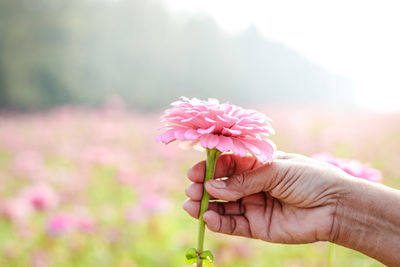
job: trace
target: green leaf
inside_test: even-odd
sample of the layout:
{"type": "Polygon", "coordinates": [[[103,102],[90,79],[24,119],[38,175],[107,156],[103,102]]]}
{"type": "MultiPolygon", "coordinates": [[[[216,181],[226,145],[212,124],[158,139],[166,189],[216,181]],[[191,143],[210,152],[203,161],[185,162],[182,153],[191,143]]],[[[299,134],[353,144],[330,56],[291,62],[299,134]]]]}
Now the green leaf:
{"type": "Polygon", "coordinates": [[[201,254],[200,258],[203,259],[207,259],[211,262],[215,261],[214,260],[213,253],[212,255],[211,251],[207,250],[205,252],[204,250],[201,254]]]}
{"type": "Polygon", "coordinates": [[[204,265],[204,266],[208,267],[212,267],[212,262],[208,259],[204,259],[202,260],[204,265]]]}
{"type": "Polygon", "coordinates": [[[188,248],[190,249],[186,250],[185,255],[185,263],[188,264],[193,264],[197,262],[198,254],[197,255],[197,250],[194,248],[188,248]]]}
{"type": "Polygon", "coordinates": [[[212,267],[212,264],[214,260],[213,253],[212,255],[211,251],[207,250],[201,253],[200,259],[202,259],[205,266],[210,267],[212,267]]]}

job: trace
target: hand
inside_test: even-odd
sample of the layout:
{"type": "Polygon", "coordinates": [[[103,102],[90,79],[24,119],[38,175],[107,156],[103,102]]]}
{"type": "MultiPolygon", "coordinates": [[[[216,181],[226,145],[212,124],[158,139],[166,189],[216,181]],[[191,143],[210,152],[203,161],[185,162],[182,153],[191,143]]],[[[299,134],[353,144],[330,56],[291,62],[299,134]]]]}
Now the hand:
{"type": "MultiPolygon", "coordinates": [[[[339,169],[328,164],[300,155],[277,152],[273,163],[269,165],[264,165],[251,156],[240,157],[229,154],[223,155],[219,158],[216,164],[215,178],[227,177],[226,180],[216,179],[208,181],[204,186],[214,200],[222,200],[226,202],[210,202],[208,210],[204,213],[203,217],[209,229],[213,231],[228,234],[260,239],[270,242],[279,243],[308,243],[323,240],[330,240],[334,223],[335,214],[340,201],[338,201],[343,188],[343,181],[350,178],[339,169]]],[[[205,162],[203,161],[192,167],[188,173],[188,177],[193,183],[186,189],[186,193],[189,198],[182,206],[191,216],[197,218],[199,213],[205,169],[205,162]]]]}

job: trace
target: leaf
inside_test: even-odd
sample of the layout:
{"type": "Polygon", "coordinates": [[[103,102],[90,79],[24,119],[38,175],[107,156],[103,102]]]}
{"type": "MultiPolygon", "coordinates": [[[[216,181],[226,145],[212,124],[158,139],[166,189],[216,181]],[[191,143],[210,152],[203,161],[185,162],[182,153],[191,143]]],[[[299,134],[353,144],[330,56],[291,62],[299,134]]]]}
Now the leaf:
{"type": "Polygon", "coordinates": [[[212,264],[214,260],[213,253],[212,255],[211,251],[207,250],[201,253],[200,259],[202,259],[205,266],[210,267],[212,267],[212,264]]]}
{"type": "Polygon", "coordinates": [[[200,258],[203,259],[207,259],[211,262],[215,261],[214,260],[213,253],[212,255],[211,251],[207,250],[205,252],[204,250],[201,254],[200,258]]]}
{"type": "Polygon", "coordinates": [[[197,262],[198,254],[197,255],[197,250],[194,248],[188,248],[190,249],[186,250],[185,255],[185,263],[188,264],[193,264],[197,262]]]}
{"type": "Polygon", "coordinates": [[[204,265],[204,266],[208,267],[212,267],[213,266],[211,261],[208,259],[204,259],[202,260],[204,265]]]}

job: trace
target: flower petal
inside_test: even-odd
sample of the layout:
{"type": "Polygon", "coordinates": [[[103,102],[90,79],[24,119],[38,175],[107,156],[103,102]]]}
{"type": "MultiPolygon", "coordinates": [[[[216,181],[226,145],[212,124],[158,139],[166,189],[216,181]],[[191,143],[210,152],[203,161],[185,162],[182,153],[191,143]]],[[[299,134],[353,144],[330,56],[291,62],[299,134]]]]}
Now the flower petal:
{"type": "Polygon", "coordinates": [[[186,140],[185,135],[185,131],[186,133],[187,129],[179,129],[175,131],[175,135],[174,133],[176,139],[179,140],[184,141],[186,140]]]}
{"type": "Polygon", "coordinates": [[[169,129],[171,130],[168,130],[162,134],[157,137],[157,141],[160,141],[164,143],[168,143],[174,140],[175,140],[175,131],[177,130],[173,129],[169,129]]]}
{"type": "Polygon", "coordinates": [[[201,134],[209,134],[213,132],[216,126],[214,125],[212,125],[212,126],[206,129],[200,129],[202,128],[197,129],[197,132],[201,134]]]}
{"type": "Polygon", "coordinates": [[[262,162],[272,162],[274,150],[275,150],[275,144],[274,144],[268,140],[248,139],[244,140],[241,140],[242,142],[250,152],[262,162]]]}
{"type": "Polygon", "coordinates": [[[246,148],[240,140],[236,138],[232,138],[231,140],[233,141],[233,145],[232,149],[233,153],[242,157],[246,156],[247,152],[247,150],[246,148]]]}
{"type": "Polygon", "coordinates": [[[229,128],[225,128],[225,126],[222,130],[222,134],[225,135],[229,135],[227,136],[234,135],[239,135],[243,132],[240,130],[234,130],[229,128]]]}
{"type": "Polygon", "coordinates": [[[194,140],[198,138],[200,136],[201,136],[196,130],[192,129],[188,129],[184,134],[185,139],[188,140],[194,140]]]}
{"type": "Polygon", "coordinates": [[[233,144],[233,143],[230,137],[220,136],[219,137],[219,141],[217,146],[216,147],[219,151],[223,152],[227,152],[231,150],[232,150],[233,144]]]}
{"type": "Polygon", "coordinates": [[[218,122],[208,117],[205,117],[204,120],[208,122],[214,123],[218,122]]]}
{"type": "Polygon", "coordinates": [[[200,144],[205,148],[215,148],[217,145],[219,141],[219,139],[217,135],[209,134],[205,135],[202,135],[200,138],[200,144]]]}

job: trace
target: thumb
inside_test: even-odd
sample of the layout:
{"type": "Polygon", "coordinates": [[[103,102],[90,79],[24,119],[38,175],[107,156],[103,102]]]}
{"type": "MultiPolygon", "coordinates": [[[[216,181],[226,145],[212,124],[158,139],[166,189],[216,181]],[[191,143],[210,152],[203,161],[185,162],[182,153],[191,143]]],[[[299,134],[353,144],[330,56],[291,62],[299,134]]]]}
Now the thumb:
{"type": "Polygon", "coordinates": [[[265,165],[259,168],[231,176],[225,180],[219,180],[213,179],[206,182],[205,187],[207,192],[211,195],[219,199],[229,201],[235,201],[246,196],[261,192],[262,191],[269,191],[278,184],[283,177],[281,176],[286,172],[282,169],[287,167],[280,161],[278,160],[269,165],[265,165]]]}

